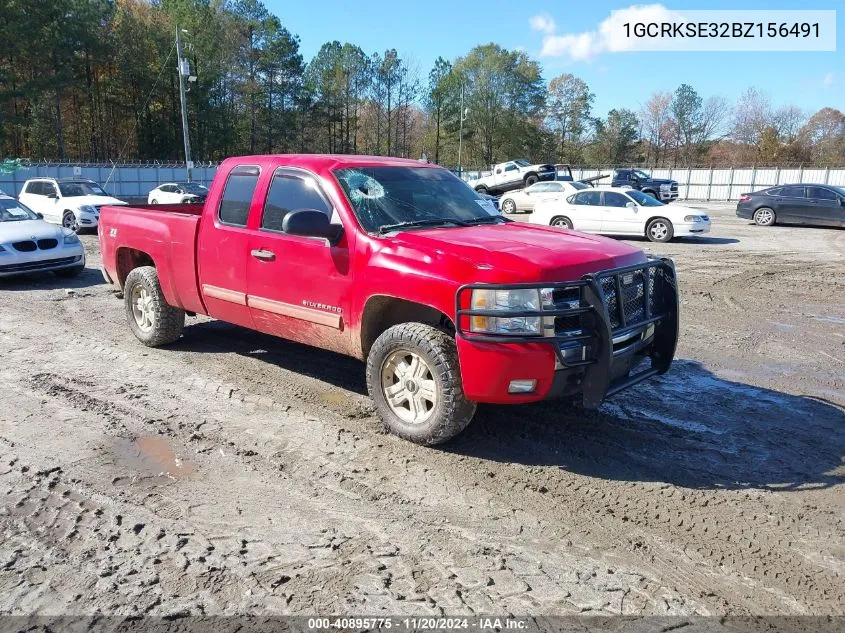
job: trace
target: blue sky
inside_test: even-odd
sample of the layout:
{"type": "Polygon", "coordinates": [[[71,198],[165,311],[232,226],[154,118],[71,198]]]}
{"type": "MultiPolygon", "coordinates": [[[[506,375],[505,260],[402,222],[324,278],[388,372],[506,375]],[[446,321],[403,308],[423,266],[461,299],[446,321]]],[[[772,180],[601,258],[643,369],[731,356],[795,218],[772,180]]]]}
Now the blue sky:
{"type": "Polygon", "coordinates": [[[554,21],[556,35],[592,32],[612,11],[632,6],[635,2],[524,2],[517,0],[386,0],[295,2],[288,0],[267,0],[268,9],[280,17],[287,28],[300,36],[302,52],[307,62],[325,41],[335,40],[353,42],[369,53],[395,47],[401,56],[414,62],[424,78],[439,54],[451,60],[468,52],[473,46],[493,41],[508,49],[520,48],[542,64],[545,80],[568,71],[584,79],[596,95],[594,113],[602,116],[613,107],[639,108],[655,90],[673,90],[681,83],[689,83],[703,96],[720,95],[733,102],[749,85],[767,92],[775,105],[794,104],[811,113],[825,105],[845,110],[845,4],[828,0],[817,0],[809,6],[799,2],[749,0],[743,3],[720,1],[663,3],[670,9],[837,9],[837,52],[621,52],[596,54],[584,59],[574,60],[568,55],[542,56],[544,32],[531,27],[531,18],[543,14],[554,21]]]}

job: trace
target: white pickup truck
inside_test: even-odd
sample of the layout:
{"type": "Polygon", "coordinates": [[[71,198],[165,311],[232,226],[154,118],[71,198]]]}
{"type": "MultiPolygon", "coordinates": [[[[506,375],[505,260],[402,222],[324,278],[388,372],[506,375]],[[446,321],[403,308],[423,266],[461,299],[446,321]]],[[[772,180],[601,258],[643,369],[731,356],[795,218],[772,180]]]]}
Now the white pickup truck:
{"type": "Polygon", "coordinates": [[[553,164],[532,164],[522,158],[495,165],[491,174],[469,182],[468,184],[478,192],[496,195],[516,189],[520,189],[534,184],[539,181],[555,180],[557,171],[553,164]]]}

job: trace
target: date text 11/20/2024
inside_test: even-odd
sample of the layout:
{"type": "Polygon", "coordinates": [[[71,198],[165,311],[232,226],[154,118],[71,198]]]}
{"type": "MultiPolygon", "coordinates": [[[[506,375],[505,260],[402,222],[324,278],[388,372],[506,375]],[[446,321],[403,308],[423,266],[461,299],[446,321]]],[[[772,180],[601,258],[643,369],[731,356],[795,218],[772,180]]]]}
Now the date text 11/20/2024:
{"type": "Polygon", "coordinates": [[[504,630],[523,631],[529,627],[530,620],[526,618],[498,617],[457,617],[453,618],[435,617],[343,617],[339,618],[327,617],[308,618],[307,628],[314,631],[337,630],[359,631],[364,630],[387,630],[391,629],[411,631],[430,630],[457,630],[500,631],[504,630]]]}

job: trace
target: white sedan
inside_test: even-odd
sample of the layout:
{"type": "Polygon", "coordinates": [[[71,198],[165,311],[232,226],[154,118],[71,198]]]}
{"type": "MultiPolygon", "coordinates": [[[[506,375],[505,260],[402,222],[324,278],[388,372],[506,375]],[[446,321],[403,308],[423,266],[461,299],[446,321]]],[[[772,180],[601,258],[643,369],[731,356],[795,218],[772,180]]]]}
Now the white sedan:
{"type": "Polygon", "coordinates": [[[69,277],[77,275],[85,269],[85,256],[83,247],[75,232],[69,229],[45,222],[40,215],[13,198],[6,196],[0,196],[0,278],[35,271],[51,271],[60,276],[69,277]]]}
{"type": "Polygon", "coordinates": [[[165,183],[151,190],[148,195],[148,204],[170,204],[193,203],[200,203],[204,201],[208,193],[208,188],[197,183],[191,182],[178,182],[176,183],[165,183]]]}
{"type": "Polygon", "coordinates": [[[614,187],[580,191],[562,200],[540,202],[528,222],[577,230],[582,232],[615,235],[644,236],[655,242],[667,242],[676,237],[698,235],[710,232],[711,224],[709,217],[699,210],[681,206],[664,204],[636,190],[614,187]]]}
{"type": "Polygon", "coordinates": [[[589,185],[579,182],[557,181],[539,182],[521,190],[508,192],[501,197],[499,205],[502,212],[508,214],[533,211],[537,203],[548,200],[561,200],[580,190],[589,189],[589,185]]]}

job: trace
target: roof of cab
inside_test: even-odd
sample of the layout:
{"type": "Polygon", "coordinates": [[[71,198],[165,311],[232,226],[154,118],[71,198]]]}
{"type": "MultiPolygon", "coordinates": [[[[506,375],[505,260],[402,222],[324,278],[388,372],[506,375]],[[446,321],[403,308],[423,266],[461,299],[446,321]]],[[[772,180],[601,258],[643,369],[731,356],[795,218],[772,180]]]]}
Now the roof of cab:
{"type": "Polygon", "coordinates": [[[226,159],[225,163],[235,163],[245,165],[258,162],[295,166],[314,170],[361,166],[440,167],[437,165],[413,159],[379,156],[332,154],[274,154],[270,155],[264,155],[233,157],[226,159]]]}

